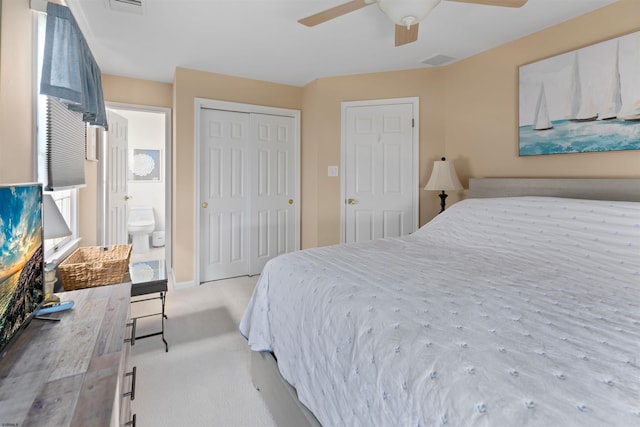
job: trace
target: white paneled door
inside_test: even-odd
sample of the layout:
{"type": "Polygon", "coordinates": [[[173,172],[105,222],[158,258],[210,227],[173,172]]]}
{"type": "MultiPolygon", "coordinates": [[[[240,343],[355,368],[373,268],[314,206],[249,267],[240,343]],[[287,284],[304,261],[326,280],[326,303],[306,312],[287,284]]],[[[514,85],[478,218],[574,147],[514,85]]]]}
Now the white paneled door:
{"type": "Polygon", "coordinates": [[[261,114],[250,114],[252,140],[250,148],[252,193],[251,200],[251,260],[250,275],[259,274],[268,260],[278,255],[293,251],[295,247],[295,235],[294,204],[298,203],[295,190],[295,151],[294,118],[261,114]]]}
{"type": "Polygon", "coordinates": [[[200,121],[200,282],[251,274],[259,274],[267,261],[275,256],[295,249],[295,223],[294,214],[295,192],[294,118],[288,117],[207,109],[202,108],[200,121]]]}
{"type": "Polygon", "coordinates": [[[248,225],[247,211],[249,202],[246,175],[248,171],[249,114],[216,110],[208,110],[202,109],[201,114],[200,187],[201,199],[200,228],[201,232],[200,247],[201,282],[245,275],[249,267],[248,225]]]}
{"type": "Polygon", "coordinates": [[[378,105],[348,106],[345,112],[344,163],[345,242],[350,243],[403,235],[413,232],[417,227],[416,191],[417,185],[415,170],[415,144],[413,124],[414,106],[412,103],[378,105]]]}
{"type": "Polygon", "coordinates": [[[107,204],[106,208],[107,216],[105,237],[106,237],[105,245],[122,244],[128,243],[127,214],[127,202],[129,198],[127,185],[128,173],[127,167],[128,161],[128,120],[112,111],[107,110],[109,128],[106,134],[107,172],[107,204]]]}

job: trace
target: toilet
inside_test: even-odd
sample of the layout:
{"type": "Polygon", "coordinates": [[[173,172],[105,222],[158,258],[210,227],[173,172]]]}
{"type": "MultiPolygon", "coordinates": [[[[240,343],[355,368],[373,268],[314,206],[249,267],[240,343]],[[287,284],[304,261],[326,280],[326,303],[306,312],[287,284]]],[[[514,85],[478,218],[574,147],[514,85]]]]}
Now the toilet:
{"type": "Polygon", "coordinates": [[[151,207],[132,207],[129,209],[128,222],[128,232],[131,236],[132,242],[132,253],[143,253],[149,251],[149,239],[151,234],[155,228],[155,222],[153,208],[151,207]]]}

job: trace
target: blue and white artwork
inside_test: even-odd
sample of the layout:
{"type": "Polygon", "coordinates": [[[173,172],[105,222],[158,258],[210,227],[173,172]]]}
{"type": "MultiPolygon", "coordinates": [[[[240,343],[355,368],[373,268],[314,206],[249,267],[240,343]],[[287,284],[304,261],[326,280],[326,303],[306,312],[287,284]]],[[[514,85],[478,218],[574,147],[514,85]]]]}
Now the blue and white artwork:
{"type": "Polygon", "coordinates": [[[519,67],[519,156],[552,154],[632,150],[640,150],[640,31],[519,67]]]}
{"type": "Polygon", "coordinates": [[[160,150],[154,149],[132,149],[129,160],[129,180],[135,181],[158,182],[161,180],[160,169],[160,150]]]}

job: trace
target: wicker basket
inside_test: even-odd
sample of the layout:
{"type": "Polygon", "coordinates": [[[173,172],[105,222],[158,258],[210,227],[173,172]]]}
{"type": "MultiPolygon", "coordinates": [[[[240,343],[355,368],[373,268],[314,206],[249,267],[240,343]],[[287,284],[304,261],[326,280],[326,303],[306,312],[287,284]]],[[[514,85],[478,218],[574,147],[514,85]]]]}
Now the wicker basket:
{"type": "Polygon", "coordinates": [[[119,283],[123,282],[128,266],[132,245],[126,244],[124,245],[115,245],[111,247],[81,247],[77,249],[57,267],[65,291],[119,283]]]}

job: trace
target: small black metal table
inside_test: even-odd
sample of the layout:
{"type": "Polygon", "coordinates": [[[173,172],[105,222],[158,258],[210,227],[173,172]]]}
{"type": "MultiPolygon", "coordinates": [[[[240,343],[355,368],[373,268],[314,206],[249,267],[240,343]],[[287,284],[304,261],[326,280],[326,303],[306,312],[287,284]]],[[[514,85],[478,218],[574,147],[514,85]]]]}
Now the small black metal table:
{"type": "Polygon", "coordinates": [[[164,335],[164,320],[168,318],[165,313],[165,309],[166,295],[168,290],[166,269],[164,260],[152,260],[146,261],[133,262],[129,266],[129,271],[131,282],[131,304],[135,303],[153,300],[161,300],[161,312],[140,316],[134,319],[138,319],[155,316],[161,316],[161,329],[160,331],[136,337],[138,339],[161,335],[165,346],[165,351],[168,352],[168,344],[164,335]],[[157,296],[133,299],[134,297],[150,295],[152,294],[159,294],[157,296]]]}

